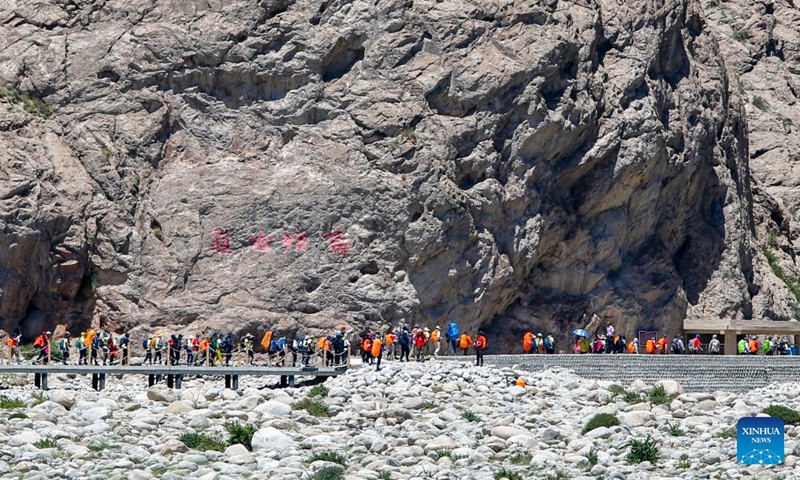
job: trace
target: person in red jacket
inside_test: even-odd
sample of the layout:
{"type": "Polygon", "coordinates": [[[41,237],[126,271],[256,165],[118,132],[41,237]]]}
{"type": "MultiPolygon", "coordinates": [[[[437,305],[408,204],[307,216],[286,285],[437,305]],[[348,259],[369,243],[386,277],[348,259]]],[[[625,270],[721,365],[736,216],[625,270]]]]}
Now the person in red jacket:
{"type": "Polygon", "coordinates": [[[487,344],[487,340],[483,331],[479,331],[475,339],[474,344],[476,355],[476,366],[484,366],[484,354],[487,344]]]}

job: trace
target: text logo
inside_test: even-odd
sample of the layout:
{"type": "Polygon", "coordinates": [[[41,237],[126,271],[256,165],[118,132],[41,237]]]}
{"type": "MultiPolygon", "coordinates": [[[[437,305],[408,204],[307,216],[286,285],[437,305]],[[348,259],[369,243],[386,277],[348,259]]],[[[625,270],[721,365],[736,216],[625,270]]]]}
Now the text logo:
{"type": "Polygon", "coordinates": [[[784,460],[784,423],[782,419],[771,417],[747,417],[739,420],[737,424],[737,456],[740,464],[782,464],[784,460]]]}

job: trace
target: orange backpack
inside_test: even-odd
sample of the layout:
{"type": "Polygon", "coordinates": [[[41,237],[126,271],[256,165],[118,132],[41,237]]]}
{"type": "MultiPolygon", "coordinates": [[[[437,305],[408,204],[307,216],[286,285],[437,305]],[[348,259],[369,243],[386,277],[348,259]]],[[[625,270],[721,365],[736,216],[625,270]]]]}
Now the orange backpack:
{"type": "Polygon", "coordinates": [[[382,341],[378,339],[376,339],[372,344],[371,349],[371,353],[373,357],[379,357],[381,354],[382,341]]]}
{"type": "Polygon", "coordinates": [[[477,337],[475,343],[475,347],[477,350],[481,350],[481,351],[486,349],[487,343],[486,337],[481,335],[477,337]]]}
{"type": "Polygon", "coordinates": [[[45,342],[43,336],[41,335],[37,337],[36,338],[33,345],[36,347],[40,348],[45,346],[45,342]]]}
{"type": "Polygon", "coordinates": [[[438,342],[440,338],[440,334],[439,330],[434,330],[431,334],[431,341],[434,342],[438,342]]]}

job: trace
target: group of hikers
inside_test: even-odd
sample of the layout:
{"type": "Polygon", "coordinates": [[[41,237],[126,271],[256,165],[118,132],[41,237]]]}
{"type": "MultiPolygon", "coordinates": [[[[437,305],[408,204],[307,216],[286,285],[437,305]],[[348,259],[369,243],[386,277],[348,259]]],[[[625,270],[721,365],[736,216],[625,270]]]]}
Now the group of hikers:
{"type": "Polygon", "coordinates": [[[410,329],[408,325],[401,325],[393,330],[389,330],[381,334],[373,331],[363,332],[360,336],[360,348],[362,364],[376,365],[376,370],[380,370],[381,360],[385,357],[389,360],[396,360],[410,362],[412,357],[416,362],[423,362],[427,359],[438,357],[444,341],[445,349],[444,356],[456,355],[460,352],[465,356],[469,354],[470,348],[474,351],[476,358],[476,366],[483,366],[487,340],[485,333],[479,330],[473,338],[468,330],[461,333],[457,323],[451,322],[443,335],[440,326],[435,326],[433,330],[428,327],[421,327],[417,325],[410,329]]]}

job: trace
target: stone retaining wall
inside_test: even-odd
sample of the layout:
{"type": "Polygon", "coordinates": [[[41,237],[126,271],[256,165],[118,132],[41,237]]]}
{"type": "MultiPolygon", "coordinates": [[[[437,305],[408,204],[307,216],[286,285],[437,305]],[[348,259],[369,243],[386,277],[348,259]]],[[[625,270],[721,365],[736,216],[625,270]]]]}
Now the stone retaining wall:
{"type": "MultiPolygon", "coordinates": [[[[673,379],[681,383],[686,391],[692,392],[721,390],[735,392],[742,392],[780,382],[800,382],[800,356],[740,356],[646,355],[572,354],[568,355],[500,355],[486,356],[485,360],[487,364],[520,368],[529,371],[539,371],[552,367],[568,368],[584,378],[613,380],[625,385],[639,378],[650,384],[663,379],[673,379]]],[[[451,361],[474,361],[474,356],[466,357],[439,357],[451,361]]]]}

